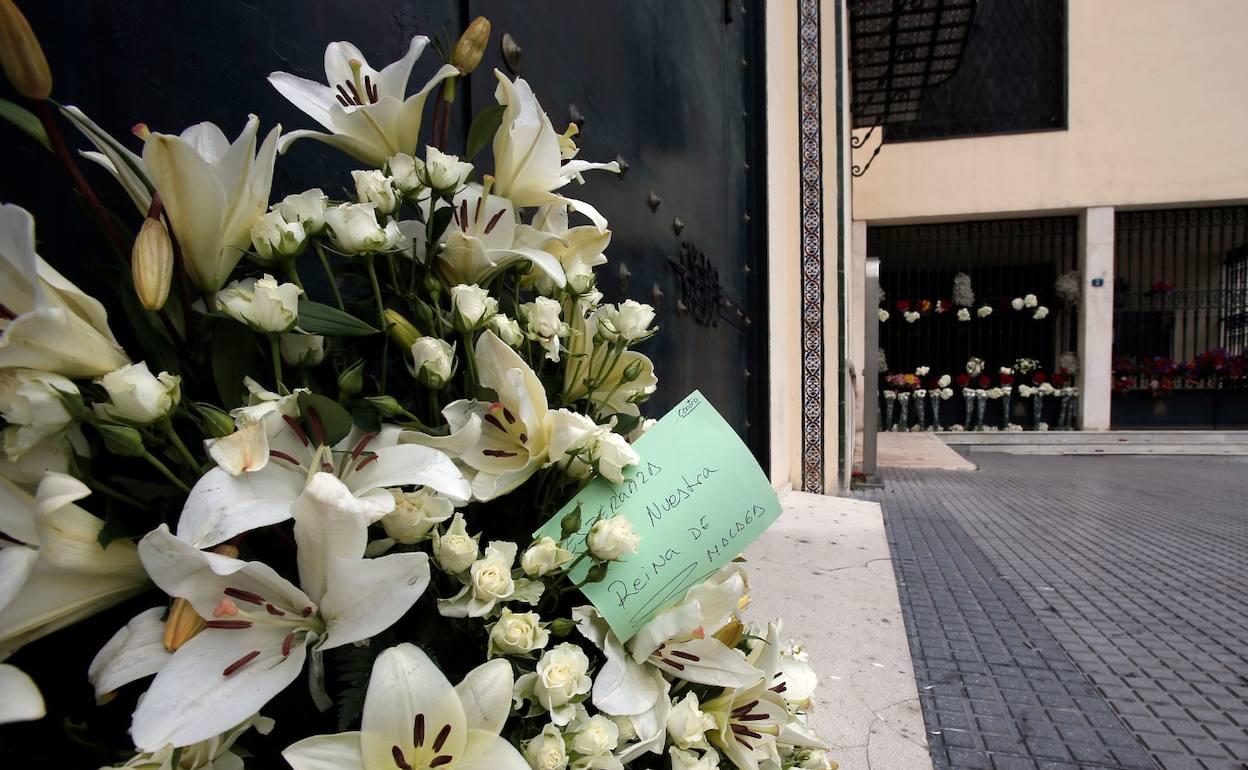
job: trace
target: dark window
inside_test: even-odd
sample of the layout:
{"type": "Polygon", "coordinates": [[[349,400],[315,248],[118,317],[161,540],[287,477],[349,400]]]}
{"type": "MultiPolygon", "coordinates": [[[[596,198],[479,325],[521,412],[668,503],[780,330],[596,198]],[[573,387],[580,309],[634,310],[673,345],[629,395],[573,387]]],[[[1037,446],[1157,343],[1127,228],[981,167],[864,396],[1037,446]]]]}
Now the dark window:
{"type": "Polygon", "coordinates": [[[894,142],[1066,128],[1066,3],[1061,0],[980,0],[964,47],[958,70],[944,82],[924,89],[917,121],[891,124],[885,130],[886,141],[894,142]]]}

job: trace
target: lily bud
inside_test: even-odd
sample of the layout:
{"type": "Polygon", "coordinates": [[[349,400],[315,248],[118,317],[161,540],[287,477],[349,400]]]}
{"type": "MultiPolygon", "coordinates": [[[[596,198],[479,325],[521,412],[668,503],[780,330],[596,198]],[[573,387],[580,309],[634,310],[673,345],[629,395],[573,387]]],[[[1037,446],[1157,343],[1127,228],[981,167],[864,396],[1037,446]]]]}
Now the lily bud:
{"type": "Polygon", "coordinates": [[[392,309],[385,309],[384,314],[387,324],[387,331],[391,338],[404,350],[409,350],[416,340],[423,336],[417,328],[400,313],[392,309]]]}
{"type": "Polygon", "coordinates": [[[31,100],[42,101],[49,99],[52,87],[52,78],[46,58],[38,40],[25,17],[12,0],[0,0],[0,66],[16,91],[31,100]]]}
{"type": "Polygon", "coordinates": [[[185,598],[175,598],[172,603],[164,626],[163,645],[170,652],[174,652],[205,628],[205,622],[196,612],[193,607],[185,598]]]}
{"type": "Polygon", "coordinates": [[[142,457],[147,453],[140,432],[131,427],[113,424],[100,424],[95,427],[100,434],[108,451],[121,456],[142,457]]]}
{"type": "Polygon", "coordinates": [[[171,285],[174,261],[171,239],[162,220],[151,216],[145,220],[135,241],[132,251],[132,272],[136,293],[143,307],[152,311],[160,310],[167,300],[171,285]]]}
{"type": "Polygon", "coordinates": [[[337,379],[337,383],[340,394],[340,399],[353,397],[361,391],[363,387],[363,360],[359,360],[342,372],[337,379]]]}
{"type": "Polygon", "coordinates": [[[214,406],[204,403],[194,403],[194,410],[201,422],[205,434],[213,438],[221,438],[232,434],[236,428],[234,420],[225,412],[214,406]]]}
{"type": "Polygon", "coordinates": [[[481,61],[489,40],[491,32],[491,24],[485,17],[479,16],[473,20],[457,42],[453,50],[450,63],[457,68],[462,75],[467,75],[477,68],[481,61]]]}

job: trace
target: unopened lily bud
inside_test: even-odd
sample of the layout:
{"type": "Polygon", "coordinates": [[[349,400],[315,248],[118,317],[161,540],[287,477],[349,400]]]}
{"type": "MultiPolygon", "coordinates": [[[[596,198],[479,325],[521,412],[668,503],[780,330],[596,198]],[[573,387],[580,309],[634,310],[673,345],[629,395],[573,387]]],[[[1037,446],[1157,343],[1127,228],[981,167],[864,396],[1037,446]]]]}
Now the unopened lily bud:
{"type": "Polygon", "coordinates": [[[359,360],[351,366],[344,370],[339,376],[337,382],[341,398],[349,398],[359,393],[363,387],[363,360],[359,360]]]}
{"type": "Polygon", "coordinates": [[[205,628],[205,622],[196,612],[190,602],[182,598],[175,598],[171,604],[168,616],[165,622],[163,640],[163,644],[166,650],[174,652],[205,628]]]}
{"type": "Polygon", "coordinates": [[[384,395],[380,396],[369,397],[365,399],[381,417],[388,418],[392,418],[402,415],[406,412],[396,399],[391,396],[384,395]]]}
{"type": "Polygon", "coordinates": [[[154,311],[161,310],[167,300],[171,285],[174,261],[171,239],[162,220],[156,217],[146,218],[133,245],[131,266],[136,294],[144,308],[154,311]]]}
{"type": "Polygon", "coordinates": [[[220,438],[232,434],[236,428],[234,420],[227,413],[212,405],[204,403],[194,403],[193,408],[199,418],[205,434],[213,438],[220,438]]]}
{"type": "Polygon", "coordinates": [[[479,16],[473,20],[457,42],[453,50],[450,63],[457,68],[461,74],[466,75],[475,70],[480,63],[489,41],[491,30],[491,24],[485,17],[479,16]]]}
{"type": "Polygon", "coordinates": [[[142,457],[147,453],[141,435],[137,429],[127,426],[112,424],[100,424],[95,427],[100,434],[108,451],[121,456],[142,457]]]}
{"type": "Polygon", "coordinates": [[[391,309],[386,309],[384,314],[387,324],[387,331],[391,338],[404,350],[408,350],[416,340],[423,336],[417,328],[398,311],[391,309]]]}
{"type": "Polygon", "coordinates": [[[52,87],[52,78],[46,58],[38,40],[25,17],[12,0],[0,0],[0,66],[15,90],[26,98],[37,101],[43,101],[49,98],[52,87]]]}

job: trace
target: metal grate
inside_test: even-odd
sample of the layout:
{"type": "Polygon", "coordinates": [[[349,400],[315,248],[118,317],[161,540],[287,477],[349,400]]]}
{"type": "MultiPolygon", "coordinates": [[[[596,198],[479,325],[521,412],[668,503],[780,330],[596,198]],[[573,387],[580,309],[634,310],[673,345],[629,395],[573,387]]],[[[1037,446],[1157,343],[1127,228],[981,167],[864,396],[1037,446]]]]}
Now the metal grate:
{"type": "Polygon", "coordinates": [[[912,122],[889,125],[885,139],[894,142],[1029,131],[1062,129],[1066,124],[1066,3],[1061,0],[980,0],[956,73],[942,83],[925,89],[916,108],[920,116],[912,122]]]}

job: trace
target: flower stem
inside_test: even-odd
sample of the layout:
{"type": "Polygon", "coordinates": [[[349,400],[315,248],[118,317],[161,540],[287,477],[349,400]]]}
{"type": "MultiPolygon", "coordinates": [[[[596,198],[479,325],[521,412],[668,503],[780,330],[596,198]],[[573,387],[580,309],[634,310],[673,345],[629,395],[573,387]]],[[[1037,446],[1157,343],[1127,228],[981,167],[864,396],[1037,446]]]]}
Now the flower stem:
{"type": "Polygon", "coordinates": [[[135,498],[125,494],[95,479],[88,479],[86,482],[87,486],[94,490],[98,491],[105,495],[118,500],[136,508],[144,508],[145,506],[142,502],[135,498]]]}
{"type": "Polygon", "coordinates": [[[333,293],[339,310],[346,310],[338,287],[336,278],[329,260],[322,246],[319,242],[314,240],[313,243],[314,248],[318,255],[329,280],[329,284],[333,293]]]}
{"type": "Polygon", "coordinates": [[[162,430],[173,446],[180,460],[189,468],[198,472],[201,468],[200,464],[195,458],[188,448],[180,438],[169,420],[165,420],[161,425],[162,430]]]}
{"type": "Polygon", "coordinates": [[[282,394],[284,390],[282,371],[282,363],[280,353],[280,348],[279,335],[275,334],[269,334],[269,339],[272,362],[276,386],[276,392],[282,394]]]}
{"type": "Polygon", "coordinates": [[[295,285],[302,290],[304,289],[303,283],[302,283],[296,267],[295,259],[292,258],[283,263],[283,268],[284,270],[295,285]]]}
{"type": "Polygon", "coordinates": [[[388,324],[385,314],[385,308],[382,291],[376,273],[373,255],[366,255],[363,260],[369,278],[377,308],[379,327],[383,333],[383,348],[381,360],[380,389],[384,393],[386,387],[389,337],[385,334],[388,324]]]}
{"type": "Polygon", "coordinates": [[[192,490],[157,458],[153,456],[150,452],[145,452],[142,457],[185,494],[189,494],[192,490]]]}
{"type": "Polygon", "coordinates": [[[479,385],[479,378],[476,361],[473,334],[470,330],[462,333],[465,345],[465,355],[471,385],[475,390],[479,385]]]}

